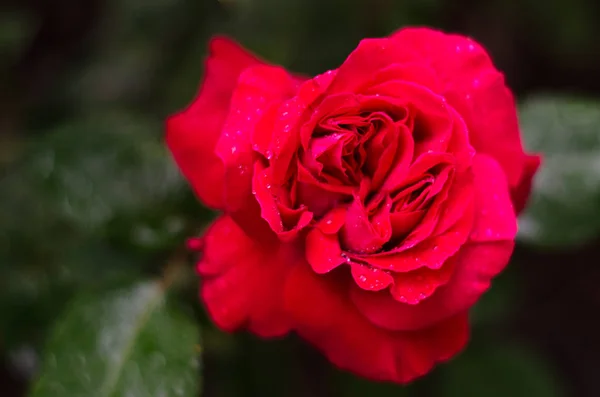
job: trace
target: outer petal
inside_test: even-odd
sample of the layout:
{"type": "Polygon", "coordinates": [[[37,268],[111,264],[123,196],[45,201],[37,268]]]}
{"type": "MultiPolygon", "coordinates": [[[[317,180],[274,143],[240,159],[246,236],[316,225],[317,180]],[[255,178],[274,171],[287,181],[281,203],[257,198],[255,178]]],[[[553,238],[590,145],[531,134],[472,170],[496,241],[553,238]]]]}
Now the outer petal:
{"type": "Polygon", "coordinates": [[[387,290],[375,293],[365,291],[355,286],[351,292],[352,299],[363,314],[376,325],[392,330],[416,330],[433,325],[440,321],[449,318],[470,308],[489,287],[491,281],[508,263],[514,247],[514,241],[498,241],[485,243],[467,243],[462,248],[453,258],[455,271],[448,284],[437,289],[432,296],[416,305],[404,304],[390,299],[387,290]]]}
{"type": "Polygon", "coordinates": [[[506,87],[502,74],[497,71],[485,50],[476,42],[463,36],[446,34],[427,28],[410,28],[400,30],[391,36],[403,50],[404,54],[411,60],[426,63],[432,67],[441,81],[442,93],[463,117],[469,129],[471,143],[477,151],[489,154],[497,160],[505,171],[511,188],[515,188],[520,182],[527,157],[523,152],[514,100],[510,90],[506,87]]]}
{"type": "Polygon", "coordinates": [[[428,372],[435,363],[446,360],[460,351],[468,339],[468,325],[466,312],[431,327],[414,332],[401,332],[382,329],[370,322],[357,311],[347,294],[346,281],[335,277],[315,275],[307,265],[299,265],[293,269],[286,287],[286,305],[296,324],[297,332],[323,352],[334,364],[341,368],[374,380],[406,383],[428,372]]]}
{"type": "Polygon", "coordinates": [[[167,119],[167,143],[178,165],[200,199],[207,205],[214,208],[222,208],[223,202],[223,192],[224,170],[220,161],[214,153],[214,149],[225,120],[229,108],[230,100],[238,78],[242,71],[251,66],[263,64],[258,59],[248,53],[233,41],[220,37],[211,40],[209,47],[209,54],[206,64],[204,78],[197,97],[187,109],[167,119]]]}
{"type": "Polygon", "coordinates": [[[294,94],[297,88],[297,83],[283,68],[272,66],[260,65],[246,69],[239,77],[238,83],[231,99],[230,109],[221,134],[215,149],[216,154],[222,161],[225,167],[225,206],[228,211],[235,211],[245,204],[246,200],[251,199],[251,185],[254,162],[257,156],[252,147],[252,138],[255,132],[255,128],[265,111],[274,104],[282,102],[294,94]]]}
{"type": "Polygon", "coordinates": [[[533,178],[541,163],[541,156],[535,155],[531,155],[527,157],[525,169],[520,182],[511,192],[511,197],[514,204],[514,208],[517,215],[523,210],[531,192],[533,178]]]}
{"type": "Polygon", "coordinates": [[[245,234],[229,216],[221,216],[209,229],[205,236],[203,257],[196,267],[202,278],[200,294],[213,321],[221,328],[227,331],[233,331],[246,325],[251,331],[263,337],[281,336],[290,330],[290,322],[283,306],[283,290],[289,269],[296,257],[300,256],[291,245],[278,244],[270,246],[261,246],[245,234]]]}
{"type": "Polygon", "coordinates": [[[298,233],[312,221],[312,214],[304,207],[287,211],[297,219],[293,225],[284,225],[282,209],[272,191],[270,169],[266,169],[260,161],[257,161],[254,166],[254,173],[252,183],[252,191],[261,209],[261,216],[269,225],[282,241],[291,241],[297,237],[298,233]]]}
{"type": "Polygon", "coordinates": [[[361,41],[355,50],[351,53],[338,70],[337,75],[331,84],[328,90],[330,93],[349,92],[353,92],[364,86],[364,83],[372,80],[376,73],[397,63],[399,59],[398,55],[402,53],[403,49],[393,40],[386,38],[378,38],[376,39],[365,39],[361,41]]]}
{"type": "Polygon", "coordinates": [[[496,161],[492,158],[486,155],[477,154],[474,159],[472,168],[474,176],[475,202],[476,212],[475,223],[469,239],[476,241],[511,240],[515,238],[517,231],[517,223],[516,218],[509,194],[505,176],[502,170],[496,161]]]}

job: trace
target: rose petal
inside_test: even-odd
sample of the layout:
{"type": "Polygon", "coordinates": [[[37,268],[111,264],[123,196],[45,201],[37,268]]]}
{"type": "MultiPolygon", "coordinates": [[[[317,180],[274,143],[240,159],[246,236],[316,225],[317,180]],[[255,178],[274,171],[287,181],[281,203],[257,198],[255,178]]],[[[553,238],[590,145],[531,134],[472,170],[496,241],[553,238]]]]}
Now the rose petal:
{"type": "Polygon", "coordinates": [[[414,83],[428,88],[434,92],[439,92],[441,89],[441,83],[434,70],[428,65],[422,62],[406,62],[402,63],[395,63],[382,69],[377,71],[374,78],[366,83],[357,90],[359,91],[367,89],[371,86],[375,86],[390,81],[405,81],[414,83]]]}
{"type": "Polygon", "coordinates": [[[386,288],[394,282],[392,275],[388,272],[362,264],[352,262],[350,263],[351,269],[351,274],[354,280],[359,287],[365,290],[372,291],[378,291],[386,288]]]}
{"type": "MultiPolygon", "coordinates": [[[[285,304],[295,323],[297,332],[323,352],[334,364],[341,368],[374,380],[406,383],[426,373],[437,363],[445,360],[454,355],[463,348],[468,338],[468,329],[467,314],[463,313],[440,323],[434,327],[422,329],[417,332],[394,332],[377,327],[360,314],[348,297],[345,283],[334,277],[316,275],[306,266],[296,266],[286,284],[285,304]]],[[[362,291],[366,294],[380,294],[368,291],[362,291]]]]}
{"type": "Polygon", "coordinates": [[[469,309],[489,287],[491,279],[504,269],[512,253],[514,245],[514,241],[498,241],[486,243],[467,243],[461,249],[451,260],[456,262],[454,274],[449,282],[437,290],[432,296],[416,305],[405,304],[391,299],[387,290],[375,293],[364,291],[357,287],[352,288],[351,293],[352,299],[362,314],[375,324],[390,330],[417,330],[434,324],[469,309]]]}
{"type": "Polygon", "coordinates": [[[424,217],[425,211],[421,210],[406,212],[396,212],[390,214],[390,221],[392,229],[392,234],[391,241],[398,241],[406,237],[416,226],[424,217]]]}
{"type": "Polygon", "coordinates": [[[285,209],[277,202],[272,190],[272,182],[271,169],[264,166],[260,161],[256,161],[254,165],[254,170],[252,180],[252,191],[261,209],[261,216],[269,225],[282,241],[290,241],[294,239],[302,229],[306,227],[312,220],[313,214],[303,206],[297,209],[285,209]]]}
{"type": "Polygon", "coordinates": [[[300,137],[296,130],[304,120],[305,112],[323,93],[327,88],[337,73],[334,71],[328,71],[305,82],[300,86],[296,96],[286,101],[280,106],[278,114],[270,131],[272,131],[271,136],[271,143],[268,150],[272,155],[271,164],[274,169],[273,177],[275,182],[282,183],[285,181],[289,166],[296,153],[300,137]]]}
{"type": "Polygon", "coordinates": [[[231,99],[230,110],[221,135],[215,149],[216,154],[222,161],[225,167],[225,202],[227,211],[236,211],[246,200],[250,199],[252,174],[252,169],[255,158],[251,143],[251,139],[256,125],[263,113],[272,103],[276,103],[284,100],[295,92],[296,84],[289,74],[282,68],[262,65],[248,68],[240,75],[237,86],[231,99]]]}
{"type": "Polygon", "coordinates": [[[467,240],[472,229],[474,214],[473,210],[465,212],[458,222],[451,228],[441,235],[429,237],[429,238],[409,249],[398,251],[383,252],[375,255],[358,255],[350,252],[347,254],[351,259],[367,263],[377,268],[399,272],[406,272],[425,267],[432,269],[439,269],[450,257],[456,253],[467,240]]]}
{"type": "Polygon", "coordinates": [[[216,37],[209,42],[209,55],[206,61],[204,77],[197,97],[187,109],[169,118],[166,127],[167,132],[166,141],[178,165],[200,199],[209,207],[223,208],[223,191],[224,171],[222,163],[214,153],[214,149],[227,115],[231,98],[239,76],[247,67],[264,64],[228,38],[216,37]]]}
{"type": "Polygon", "coordinates": [[[537,155],[529,155],[526,160],[525,167],[520,183],[511,190],[511,198],[513,202],[515,211],[517,215],[523,210],[531,192],[533,177],[537,171],[541,163],[541,156],[537,155]]]}
{"type": "Polygon", "coordinates": [[[455,114],[448,107],[444,98],[424,87],[410,82],[396,81],[390,81],[369,88],[366,93],[372,95],[376,94],[385,97],[394,98],[395,102],[411,106],[411,110],[414,114],[413,136],[415,144],[414,149],[414,158],[429,151],[438,152],[446,152],[453,133],[455,114]]]}
{"type": "Polygon", "coordinates": [[[357,47],[347,58],[338,70],[337,75],[327,90],[329,94],[344,92],[356,92],[363,86],[366,81],[370,81],[376,73],[398,62],[398,54],[402,53],[403,49],[393,40],[384,38],[380,39],[365,39],[360,42],[357,47]]]}
{"type": "Polygon", "coordinates": [[[221,328],[227,331],[233,331],[245,325],[253,332],[264,337],[270,337],[284,335],[290,330],[290,322],[282,303],[283,288],[289,269],[299,256],[290,245],[280,244],[262,247],[246,235],[230,217],[223,216],[216,220],[206,233],[204,253],[196,268],[202,277],[200,295],[213,321],[221,328]]]}
{"type": "Polygon", "coordinates": [[[474,199],[473,174],[471,170],[457,173],[451,186],[446,199],[440,212],[440,216],[437,222],[433,235],[439,235],[444,233],[464,216],[465,212],[473,205],[474,199]]]}
{"type": "Polygon", "coordinates": [[[515,238],[517,231],[517,221],[509,194],[505,176],[503,171],[495,160],[486,155],[477,154],[474,159],[472,168],[474,176],[475,202],[476,214],[474,226],[469,239],[476,241],[511,240],[515,238]]]}
{"type": "Polygon", "coordinates": [[[325,234],[318,228],[313,228],[308,234],[306,240],[306,259],[314,271],[318,274],[326,274],[347,261],[342,255],[342,251],[336,234],[325,234]]]}
{"type": "Polygon", "coordinates": [[[388,241],[391,236],[390,214],[391,204],[391,200],[387,200],[381,206],[377,214],[370,220],[362,201],[359,197],[355,196],[354,200],[347,210],[345,224],[341,231],[340,237],[345,249],[351,251],[364,254],[372,253],[381,249],[382,245],[388,241]]]}
{"type": "Polygon", "coordinates": [[[440,268],[435,270],[428,268],[422,268],[406,273],[395,273],[393,277],[393,285],[390,291],[395,300],[404,303],[414,305],[429,297],[440,287],[449,281],[454,271],[454,262],[451,261],[440,268]]]}
{"type": "Polygon", "coordinates": [[[403,54],[408,60],[425,62],[432,67],[441,81],[443,88],[440,92],[464,119],[468,127],[471,143],[477,152],[489,154],[499,162],[506,174],[510,186],[514,188],[520,181],[527,156],[523,152],[514,100],[510,90],[506,87],[502,74],[497,71],[485,50],[472,39],[457,35],[450,35],[428,28],[409,28],[400,30],[391,36],[403,50],[403,54]]]}

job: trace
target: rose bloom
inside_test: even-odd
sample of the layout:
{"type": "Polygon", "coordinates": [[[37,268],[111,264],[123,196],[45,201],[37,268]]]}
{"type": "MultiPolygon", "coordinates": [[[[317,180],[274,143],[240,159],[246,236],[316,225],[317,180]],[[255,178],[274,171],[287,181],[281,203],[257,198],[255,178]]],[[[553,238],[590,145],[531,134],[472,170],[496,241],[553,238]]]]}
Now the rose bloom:
{"type": "Polygon", "coordinates": [[[424,28],[407,28],[381,39],[364,39],[340,67],[309,79],[261,61],[230,40],[220,37],[212,39],[200,93],[187,109],[167,119],[167,143],[179,167],[203,203],[222,212],[202,238],[191,241],[202,253],[197,268],[201,278],[200,296],[214,322],[226,332],[244,328],[262,337],[279,337],[293,330],[319,349],[338,367],[372,379],[405,383],[428,372],[435,363],[449,359],[464,347],[469,336],[468,310],[489,287],[491,279],[505,267],[512,253],[517,229],[516,214],[523,208],[530,190],[532,177],[541,162],[538,156],[524,154],[513,96],[484,49],[472,39],[424,28]]]}

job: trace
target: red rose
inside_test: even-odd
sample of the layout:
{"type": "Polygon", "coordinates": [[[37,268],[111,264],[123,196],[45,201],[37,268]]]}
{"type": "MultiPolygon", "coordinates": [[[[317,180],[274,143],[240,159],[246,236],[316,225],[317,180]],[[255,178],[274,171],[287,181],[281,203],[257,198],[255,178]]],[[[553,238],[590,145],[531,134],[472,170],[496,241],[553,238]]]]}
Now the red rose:
{"type": "Polygon", "coordinates": [[[213,38],[199,95],[189,108],[167,120],[167,142],[179,166],[203,202],[224,213],[205,234],[198,270],[202,277],[201,296],[214,322],[229,332],[243,326],[263,337],[279,336],[293,330],[319,348],[335,365],[373,379],[405,383],[429,371],[435,363],[449,358],[462,349],[468,338],[468,311],[510,259],[517,229],[516,214],[524,205],[540,158],[523,152],[513,97],[483,48],[471,39],[423,28],[403,29],[387,38],[364,40],[339,68],[307,80],[254,58],[228,39],[213,38]]]}

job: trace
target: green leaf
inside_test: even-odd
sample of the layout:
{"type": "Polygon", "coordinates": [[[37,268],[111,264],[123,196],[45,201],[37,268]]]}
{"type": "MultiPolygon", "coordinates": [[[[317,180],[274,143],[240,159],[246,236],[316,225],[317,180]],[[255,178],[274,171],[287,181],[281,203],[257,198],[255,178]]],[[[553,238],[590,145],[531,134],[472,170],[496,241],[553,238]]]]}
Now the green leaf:
{"type": "Polygon", "coordinates": [[[33,263],[3,262],[0,266],[1,275],[0,280],[0,335],[1,343],[10,348],[18,347],[25,343],[39,347],[49,326],[77,290],[99,290],[109,285],[117,285],[140,278],[142,265],[139,260],[100,241],[82,241],[75,247],[70,246],[52,262],[33,263]]]}
{"type": "Polygon", "coordinates": [[[520,238],[540,245],[562,247],[584,244],[600,234],[600,102],[589,101],[563,96],[537,96],[529,99],[521,106],[520,119],[527,148],[544,154],[543,164],[534,181],[532,196],[525,212],[520,218],[520,238]]]}
{"type": "Polygon", "coordinates": [[[199,361],[197,357],[199,348],[199,331],[192,321],[174,308],[168,300],[162,285],[156,282],[144,282],[131,287],[109,292],[99,296],[82,296],[75,300],[69,309],[57,322],[46,349],[40,376],[29,395],[34,397],[57,396],[116,397],[197,396],[200,385],[199,361]]]}
{"type": "Polygon", "coordinates": [[[462,354],[451,362],[441,367],[438,380],[435,385],[437,390],[433,395],[441,397],[507,397],[556,397],[565,396],[563,386],[559,383],[552,368],[540,357],[533,352],[518,346],[498,346],[497,342],[484,347],[472,345],[462,354]]]}
{"type": "Polygon", "coordinates": [[[0,212],[0,311],[4,314],[0,322],[0,342],[11,347],[25,342],[36,345],[48,322],[53,319],[76,290],[104,286],[123,275],[129,280],[163,261],[161,256],[180,243],[198,217],[193,214],[201,208],[180,176],[161,138],[162,122],[144,117],[136,117],[115,113],[104,113],[75,120],[48,133],[33,135],[22,156],[0,175],[0,207],[7,210],[0,212]]]}
{"type": "Polygon", "coordinates": [[[154,206],[180,198],[187,189],[162,140],[158,137],[163,125],[159,122],[116,114],[103,114],[76,121],[45,134],[32,144],[25,157],[5,174],[0,183],[3,192],[2,201],[3,207],[14,210],[2,215],[2,223],[8,226],[8,233],[32,229],[36,231],[52,231],[52,227],[81,231],[98,229],[119,215],[154,211],[154,206]]]}

